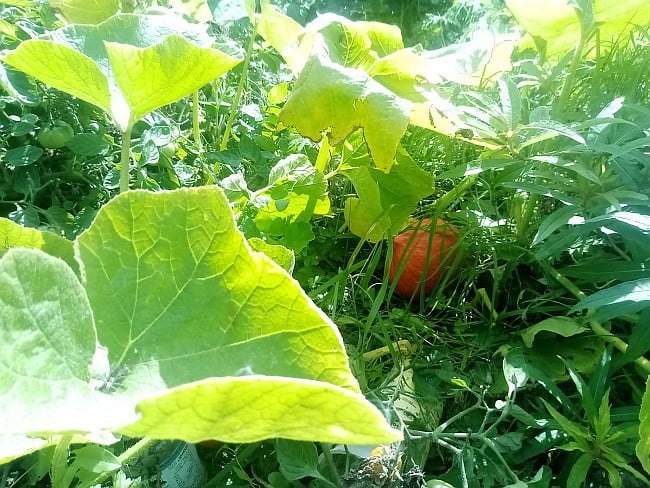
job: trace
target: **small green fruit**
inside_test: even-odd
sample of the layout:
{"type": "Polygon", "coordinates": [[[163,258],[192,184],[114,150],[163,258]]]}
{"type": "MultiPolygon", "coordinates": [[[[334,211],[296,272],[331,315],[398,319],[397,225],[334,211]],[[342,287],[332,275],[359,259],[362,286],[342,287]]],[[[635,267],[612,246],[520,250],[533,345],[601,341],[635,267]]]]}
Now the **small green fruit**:
{"type": "Polygon", "coordinates": [[[57,121],[52,124],[44,127],[40,130],[37,136],[37,140],[42,147],[50,149],[58,149],[64,147],[68,140],[74,136],[74,130],[69,124],[63,121],[57,121]]]}

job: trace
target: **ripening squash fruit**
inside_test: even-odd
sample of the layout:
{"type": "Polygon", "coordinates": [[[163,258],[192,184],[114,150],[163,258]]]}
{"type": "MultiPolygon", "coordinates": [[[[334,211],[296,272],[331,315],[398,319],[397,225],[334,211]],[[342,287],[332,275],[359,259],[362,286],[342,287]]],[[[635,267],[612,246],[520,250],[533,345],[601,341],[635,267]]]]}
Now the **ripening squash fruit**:
{"type": "Polygon", "coordinates": [[[429,295],[438,282],[445,267],[449,267],[453,261],[456,253],[457,236],[458,232],[456,228],[441,219],[437,219],[437,224],[433,228],[431,219],[425,219],[413,225],[414,230],[408,230],[393,239],[393,254],[389,272],[389,283],[392,283],[397,275],[397,282],[395,292],[404,298],[419,297],[422,292],[422,283],[424,283],[424,292],[429,295]]]}

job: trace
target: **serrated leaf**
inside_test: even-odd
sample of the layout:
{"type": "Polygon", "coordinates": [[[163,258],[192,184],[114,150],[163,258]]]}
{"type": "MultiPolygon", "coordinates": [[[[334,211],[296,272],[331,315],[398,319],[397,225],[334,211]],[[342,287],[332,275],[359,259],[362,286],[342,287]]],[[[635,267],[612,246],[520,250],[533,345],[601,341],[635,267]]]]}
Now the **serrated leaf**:
{"type": "Polygon", "coordinates": [[[45,40],[34,39],[22,42],[16,49],[5,56],[3,61],[16,68],[53,87],[97,106],[110,113],[111,109],[111,99],[107,77],[90,58],[68,46],[45,40]]]}
{"type": "Polygon", "coordinates": [[[123,385],[135,399],[142,400],[137,406],[142,420],[119,430],[128,435],[170,436],[192,442],[202,439],[218,438],[235,442],[249,442],[269,436],[308,440],[318,430],[325,439],[346,438],[352,443],[368,441],[374,431],[379,438],[394,438],[397,434],[389,428],[377,410],[363,399],[347,363],[347,357],[337,330],[285,271],[262,254],[253,252],[237,230],[227,201],[219,188],[205,187],[157,193],[139,191],[122,194],[101,209],[93,225],[78,238],[79,254],[85,269],[86,287],[95,318],[100,342],[108,348],[111,369],[124,371],[123,385]],[[358,423],[362,410],[368,423],[354,431],[352,419],[358,423]],[[319,404],[323,407],[321,412],[308,412],[319,404]],[[295,421],[301,418],[309,421],[309,427],[295,421]],[[353,408],[341,408],[348,401],[353,408]]]}
{"type": "Polygon", "coordinates": [[[643,396],[639,417],[639,435],[640,439],[636,447],[636,454],[646,472],[650,475],[650,378],[648,378],[646,384],[645,392],[643,396]]]}
{"type": "Polygon", "coordinates": [[[199,88],[237,65],[241,61],[215,49],[197,47],[180,35],[170,35],[160,43],[147,48],[109,42],[105,42],[108,55],[115,80],[131,111],[131,120],[138,120],[152,110],[175,101],[195,91],[199,88]]]}
{"type": "Polygon", "coordinates": [[[406,130],[409,121],[411,105],[408,101],[399,97],[371,78],[361,70],[343,67],[319,56],[311,56],[295,83],[293,91],[285,104],[280,115],[281,122],[287,126],[293,126],[303,135],[319,142],[324,134],[329,137],[330,144],[337,145],[359,128],[363,129],[363,134],[376,166],[386,173],[392,166],[400,139],[406,130]]]}

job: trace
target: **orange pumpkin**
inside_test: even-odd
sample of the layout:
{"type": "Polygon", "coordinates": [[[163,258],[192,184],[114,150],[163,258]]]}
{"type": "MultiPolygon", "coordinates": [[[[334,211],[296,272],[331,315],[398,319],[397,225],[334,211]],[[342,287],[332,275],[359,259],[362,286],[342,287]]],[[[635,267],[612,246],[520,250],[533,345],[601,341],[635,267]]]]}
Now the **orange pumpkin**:
{"type": "Polygon", "coordinates": [[[408,299],[414,296],[419,297],[422,291],[423,282],[425,294],[430,294],[440,279],[443,269],[452,263],[456,252],[457,236],[458,232],[456,228],[439,218],[434,229],[431,219],[425,219],[412,225],[416,229],[407,231],[395,237],[393,241],[393,255],[389,271],[389,283],[393,283],[395,277],[401,269],[394,291],[401,296],[408,299]]]}

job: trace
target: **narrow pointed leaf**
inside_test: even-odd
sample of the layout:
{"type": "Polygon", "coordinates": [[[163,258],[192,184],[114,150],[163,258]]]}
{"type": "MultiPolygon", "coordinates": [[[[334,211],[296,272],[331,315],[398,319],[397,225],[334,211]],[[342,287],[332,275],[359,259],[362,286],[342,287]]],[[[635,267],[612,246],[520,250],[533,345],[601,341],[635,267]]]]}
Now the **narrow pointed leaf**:
{"type": "Polygon", "coordinates": [[[643,396],[639,417],[639,435],[640,439],[636,447],[636,454],[646,472],[650,475],[650,378],[647,379],[645,392],[643,396]]]}

